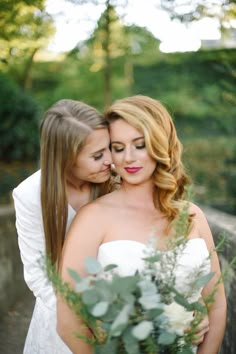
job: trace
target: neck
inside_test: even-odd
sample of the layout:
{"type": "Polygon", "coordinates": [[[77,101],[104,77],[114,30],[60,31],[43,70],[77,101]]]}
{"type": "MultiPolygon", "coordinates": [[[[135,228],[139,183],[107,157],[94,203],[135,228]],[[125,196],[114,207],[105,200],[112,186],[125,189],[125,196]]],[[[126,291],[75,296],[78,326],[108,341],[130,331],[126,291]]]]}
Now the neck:
{"type": "Polygon", "coordinates": [[[72,177],[72,176],[68,176],[70,177],[67,177],[67,186],[69,189],[73,189],[79,192],[84,192],[82,191],[87,190],[91,188],[91,186],[90,182],[78,180],[78,179],[72,177]]]}
{"type": "Polygon", "coordinates": [[[150,181],[137,185],[135,185],[129,184],[123,181],[120,190],[125,196],[125,200],[130,204],[134,205],[136,207],[145,205],[154,206],[153,197],[153,183],[150,181]]]}
{"type": "Polygon", "coordinates": [[[70,182],[72,181],[67,181],[67,185],[66,189],[67,197],[68,202],[75,211],[77,211],[84,205],[91,201],[91,185],[90,183],[76,184],[70,182]]]}

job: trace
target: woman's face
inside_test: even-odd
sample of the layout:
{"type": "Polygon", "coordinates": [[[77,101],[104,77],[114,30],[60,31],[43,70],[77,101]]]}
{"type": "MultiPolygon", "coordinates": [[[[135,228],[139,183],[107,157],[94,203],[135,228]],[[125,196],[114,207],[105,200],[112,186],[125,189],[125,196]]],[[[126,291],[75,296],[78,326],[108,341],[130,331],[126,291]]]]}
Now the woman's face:
{"type": "Polygon", "coordinates": [[[110,124],[110,133],[111,143],[112,159],[116,169],[116,171],[122,178],[125,181],[132,184],[139,184],[150,180],[153,173],[156,167],[156,161],[151,157],[146,149],[145,145],[144,134],[140,131],[135,128],[122,119],[118,119],[110,124]]]}
{"type": "Polygon", "coordinates": [[[110,178],[111,155],[109,147],[110,141],[109,133],[107,128],[102,128],[93,131],[87,138],[83,147],[79,154],[78,154],[76,162],[73,167],[70,174],[70,178],[72,178],[78,182],[102,183],[106,181],[110,178]]]}

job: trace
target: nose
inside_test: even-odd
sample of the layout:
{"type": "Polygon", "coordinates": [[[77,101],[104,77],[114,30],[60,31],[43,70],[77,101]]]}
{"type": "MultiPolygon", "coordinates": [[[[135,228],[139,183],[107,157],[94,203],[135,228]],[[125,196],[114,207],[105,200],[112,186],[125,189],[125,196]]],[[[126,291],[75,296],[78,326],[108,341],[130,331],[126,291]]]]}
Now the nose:
{"type": "Polygon", "coordinates": [[[135,157],[134,154],[135,154],[131,147],[127,147],[125,150],[124,158],[126,163],[130,163],[135,161],[135,157]]]}
{"type": "Polygon", "coordinates": [[[112,164],[112,159],[110,150],[109,149],[106,153],[105,157],[104,164],[105,165],[107,166],[112,164]]]}

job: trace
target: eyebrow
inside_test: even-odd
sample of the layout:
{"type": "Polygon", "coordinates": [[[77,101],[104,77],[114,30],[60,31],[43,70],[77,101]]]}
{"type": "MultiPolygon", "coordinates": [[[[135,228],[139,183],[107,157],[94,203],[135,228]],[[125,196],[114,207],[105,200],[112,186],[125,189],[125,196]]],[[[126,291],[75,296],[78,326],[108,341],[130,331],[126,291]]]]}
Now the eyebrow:
{"type": "MultiPolygon", "coordinates": [[[[139,140],[144,139],[144,136],[140,137],[138,137],[132,140],[132,142],[135,142],[139,140]]],[[[111,144],[124,144],[122,142],[118,141],[111,141],[111,144]]]]}

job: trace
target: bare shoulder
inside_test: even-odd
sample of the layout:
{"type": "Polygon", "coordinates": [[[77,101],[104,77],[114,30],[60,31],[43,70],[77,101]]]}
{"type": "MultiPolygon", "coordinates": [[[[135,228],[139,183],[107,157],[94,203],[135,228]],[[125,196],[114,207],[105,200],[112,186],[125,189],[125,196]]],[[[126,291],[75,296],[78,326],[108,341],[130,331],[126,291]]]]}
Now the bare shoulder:
{"type": "Polygon", "coordinates": [[[75,220],[85,223],[92,222],[96,221],[96,223],[103,223],[104,219],[107,219],[107,213],[110,213],[111,208],[114,202],[113,193],[115,193],[116,192],[112,192],[99,198],[81,207],[77,213],[75,217],[75,220]]]}
{"type": "Polygon", "coordinates": [[[90,221],[90,220],[99,218],[101,215],[103,211],[103,209],[102,205],[95,200],[81,207],[78,211],[75,217],[75,219],[80,220],[90,221]]]}
{"type": "Polygon", "coordinates": [[[206,217],[204,213],[200,207],[194,203],[193,202],[189,202],[189,211],[191,216],[192,214],[194,218],[198,220],[198,219],[203,221],[204,219],[206,222],[206,217]]]}
{"type": "Polygon", "coordinates": [[[193,203],[190,203],[189,209],[190,213],[193,217],[193,230],[192,232],[199,237],[203,238],[206,242],[208,246],[209,249],[212,249],[214,245],[214,242],[212,234],[206,217],[203,211],[200,207],[193,203]]]}

